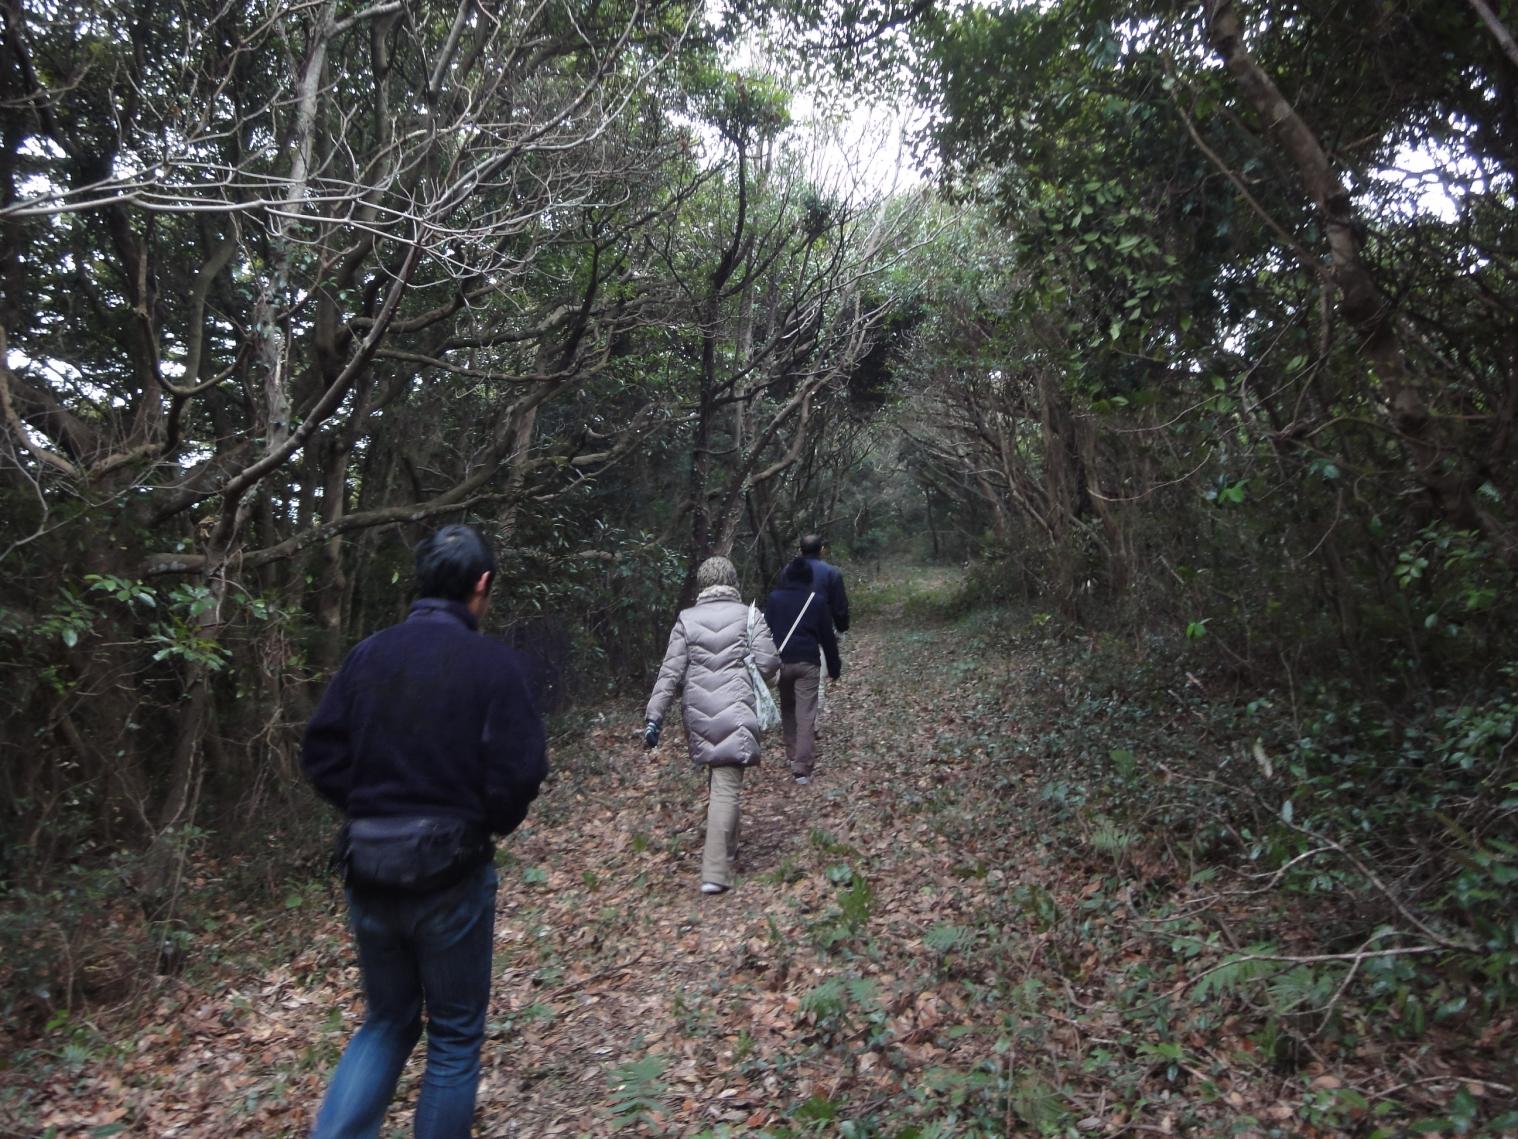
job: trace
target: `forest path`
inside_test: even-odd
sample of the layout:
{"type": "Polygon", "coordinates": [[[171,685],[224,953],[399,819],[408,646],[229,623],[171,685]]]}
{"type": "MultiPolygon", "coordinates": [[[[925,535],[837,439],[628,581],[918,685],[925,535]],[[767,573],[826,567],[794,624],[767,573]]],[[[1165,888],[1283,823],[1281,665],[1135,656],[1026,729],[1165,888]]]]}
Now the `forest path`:
{"type": "MultiPolygon", "coordinates": [[[[548,793],[531,826],[509,844],[519,881],[502,880],[495,1023],[499,1029],[481,1094],[481,1135],[606,1134],[638,1128],[652,1134],[694,1134],[724,1123],[739,1133],[774,1125],[811,1099],[817,1114],[861,1080],[879,1098],[902,1095],[901,1078],[943,1051],[933,1038],[954,1019],[954,994],[935,994],[937,952],[923,947],[927,930],[960,921],[1001,884],[1018,836],[1014,828],[961,844],[927,820],[928,805],[975,799],[975,753],[934,746],[942,736],[960,740],[984,699],[950,626],[909,619],[901,599],[866,612],[845,642],[845,679],[828,691],[816,778],[805,788],[791,782],[778,736],[767,739],[764,762],[744,778],[738,884],[726,895],[706,897],[697,892],[705,807],[703,780],[689,768],[678,729],[652,754],[635,742],[639,714],[590,734],[590,754],[562,756],[568,776],[548,793]],[[890,1060],[870,1039],[894,1038],[890,1060]]],[[[913,590],[945,590],[952,574],[913,580],[913,590]]]]}
{"type": "MultiPolygon", "coordinates": [[[[1160,825],[1138,834],[1107,814],[1079,752],[1107,756],[1101,709],[1027,632],[1027,614],[950,614],[955,574],[917,569],[898,579],[849,581],[859,614],[844,650],[844,680],[830,692],[816,781],[793,784],[775,739],[742,788],[743,835],[737,887],[713,898],[697,892],[706,796],[676,730],[651,754],[639,742],[643,693],[628,693],[554,750],[555,776],[524,827],[503,845],[493,993],[476,1132],[481,1137],[814,1135],[866,1139],[1066,1135],[1392,1136],[1428,1112],[1472,1114],[1511,1092],[1511,1016],[1473,1039],[1452,1026],[1403,1035],[1379,1013],[1351,1008],[1343,973],[1284,966],[1247,991],[1225,955],[1267,935],[1285,952],[1320,953],[1321,934],[1293,907],[1177,855],[1160,825]]],[[[115,1023],[79,1036],[30,1087],[0,1078],[0,1138],[304,1136],[337,1056],[363,1014],[340,891],[324,880],[288,890],[284,909],[222,915],[204,939],[224,947],[220,962],[162,982],[152,1001],[127,1011],[136,1032],[115,1023]]],[[[382,1135],[408,1137],[422,1049],[416,1051],[382,1135]]]]}
{"type": "MultiPolygon", "coordinates": [[[[844,681],[829,691],[816,779],[804,788],[791,781],[778,736],[767,738],[764,762],[745,776],[738,883],[725,895],[698,893],[706,788],[688,763],[678,728],[652,753],[640,746],[643,693],[629,693],[553,749],[554,775],[523,827],[502,845],[493,989],[476,1126],[477,1136],[694,1135],[723,1126],[736,1135],[779,1126],[798,1112],[819,1130],[858,1093],[875,1103],[897,1102],[939,1058],[992,1056],[993,1039],[940,1033],[966,1021],[960,983],[922,939],[935,924],[982,921],[976,910],[1002,893],[1020,834],[1001,827],[965,842],[932,821],[953,804],[984,806],[974,781],[983,757],[961,746],[983,694],[953,627],[906,616],[913,594],[951,591],[954,573],[915,571],[910,583],[871,591],[850,579],[859,615],[844,648],[844,681]]],[[[79,1029],[78,1042],[39,1068],[34,1057],[16,1072],[45,1071],[42,1082],[0,1079],[0,1139],[90,1139],[117,1134],[192,1138],[305,1135],[338,1055],[364,1013],[341,892],[330,878],[284,887],[266,908],[220,912],[198,932],[218,956],[182,976],[158,978],[153,994],[79,1029]]],[[[409,1063],[382,1136],[408,1137],[423,1049],[409,1063]]],[[[195,876],[187,888],[216,890],[214,877],[195,876]]]]}

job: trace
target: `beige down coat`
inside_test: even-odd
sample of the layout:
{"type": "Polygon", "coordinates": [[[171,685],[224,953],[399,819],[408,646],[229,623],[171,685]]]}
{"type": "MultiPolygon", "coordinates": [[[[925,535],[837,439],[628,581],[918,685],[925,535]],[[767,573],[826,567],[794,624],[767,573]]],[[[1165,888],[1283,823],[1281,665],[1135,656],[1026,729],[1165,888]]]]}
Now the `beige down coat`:
{"type": "MultiPolygon", "coordinates": [[[[736,588],[716,585],[700,592],[695,605],[679,613],[644,718],[661,722],[677,690],[683,686],[683,716],[691,759],[698,766],[745,766],[759,763],[759,736],[752,685],[744,664],[749,606],[743,603],[736,588]]],[[[780,662],[771,634],[760,609],[754,635],[753,654],[761,674],[768,679],[778,671],[780,662]]]]}

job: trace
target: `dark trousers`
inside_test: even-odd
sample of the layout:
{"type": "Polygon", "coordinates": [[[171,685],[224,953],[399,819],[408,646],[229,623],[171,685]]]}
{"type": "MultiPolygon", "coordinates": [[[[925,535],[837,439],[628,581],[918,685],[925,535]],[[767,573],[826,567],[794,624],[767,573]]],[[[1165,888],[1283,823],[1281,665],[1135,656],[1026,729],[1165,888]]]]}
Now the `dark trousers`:
{"type": "Polygon", "coordinates": [[[413,1125],[416,1139],[467,1139],[470,1133],[480,1070],[480,1056],[490,989],[497,877],[493,864],[485,864],[452,887],[427,895],[381,895],[349,889],[350,920],[358,951],[367,1006],[365,1022],[348,1045],[334,1073],[313,1130],[313,1139],[375,1139],[405,1063],[421,1033],[423,1008],[427,1017],[427,1059],[413,1125]]]}

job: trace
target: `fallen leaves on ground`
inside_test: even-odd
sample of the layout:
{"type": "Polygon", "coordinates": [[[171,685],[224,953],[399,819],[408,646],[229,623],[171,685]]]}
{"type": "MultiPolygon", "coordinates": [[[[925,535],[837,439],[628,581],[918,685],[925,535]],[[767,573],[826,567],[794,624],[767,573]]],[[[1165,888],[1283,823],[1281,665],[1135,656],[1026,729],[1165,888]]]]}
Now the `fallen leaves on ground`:
{"type": "MultiPolygon", "coordinates": [[[[1038,722],[1060,710],[1030,705],[1018,678],[1026,662],[997,656],[971,627],[911,617],[899,604],[876,610],[847,641],[847,677],[829,690],[817,778],[806,788],[791,783],[776,739],[743,784],[740,883],[724,896],[697,893],[705,782],[688,767],[677,731],[653,754],[642,751],[634,703],[606,707],[598,725],[556,753],[557,774],[526,825],[503,847],[493,996],[477,1115],[479,1136],[838,1134],[850,1120],[857,1135],[1198,1134],[1322,1136],[1368,1132],[1381,1104],[1396,1104],[1398,1118],[1463,1097],[1480,1103],[1512,1093],[1501,1077],[1512,1056],[1514,1018],[1488,1026],[1479,1041],[1314,1038],[1309,1024],[1268,1024],[1260,1009],[1227,994],[1199,1002],[1188,986],[1228,948],[1188,930],[1242,928],[1281,916],[1247,908],[1183,874],[1142,840],[1116,857],[1093,846],[1088,820],[1053,826],[1036,804],[1055,757],[1026,745],[1038,722]]],[[[0,1100],[27,1123],[7,1135],[205,1137],[303,1135],[340,1049],[363,1015],[336,887],[320,905],[268,918],[264,936],[298,949],[256,971],[163,982],[153,1002],[101,1030],[114,1044],[29,1065],[45,1078],[0,1100]]],[[[422,1049],[417,1049],[385,1134],[407,1135],[422,1049]]],[[[1277,929],[1284,944],[1311,930],[1277,929]]]]}

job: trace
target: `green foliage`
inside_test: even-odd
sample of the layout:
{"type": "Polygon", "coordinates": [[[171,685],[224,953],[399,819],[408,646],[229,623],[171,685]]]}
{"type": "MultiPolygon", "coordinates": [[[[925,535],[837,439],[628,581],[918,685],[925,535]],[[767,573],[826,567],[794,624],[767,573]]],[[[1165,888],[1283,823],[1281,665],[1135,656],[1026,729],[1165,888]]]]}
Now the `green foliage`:
{"type": "Polygon", "coordinates": [[[868,880],[847,863],[829,865],[825,871],[826,878],[839,888],[836,906],[830,908],[820,921],[816,922],[811,929],[812,938],[819,948],[832,950],[863,937],[875,903],[875,892],[868,880]]]}
{"type": "Polygon", "coordinates": [[[651,1054],[638,1060],[619,1067],[607,1075],[611,1098],[608,1106],[612,1119],[624,1127],[642,1123],[657,1125],[662,1098],[667,1091],[663,1076],[668,1066],[668,1060],[661,1055],[651,1054]]]}
{"type": "MultiPolygon", "coordinates": [[[[1141,657],[1119,639],[1066,642],[1044,638],[1040,627],[1007,623],[1001,633],[1045,662],[1019,677],[1019,689],[1059,703],[1066,713],[1042,725],[1024,745],[1042,777],[1037,809],[1048,831],[1076,829],[1117,867],[1175,863],[1197,882],[1235,871],[1269,894],[1312,913],[1312,941],[1290,945],[1263,939],[1224,956],[1215,935],[1178,922],[1170,954],[1200,963],[1186,999],[1197,1007],[1250,1008],[1266,1018],[1258,1037],[1260,1052],[1290,1071],[1302,1037],[1335,1039],[1371,1031],[1418,1039],[1463,1017],[1495,1017],[1514,1000],[1515,870],[1518,769],[1510,745],[1518,726],[1512,665],[1497,669],[1485,683],[1391,707],[1360,697],[1346,678],[1285,692],[1226,684],[1211,670],[1175,652],[1182,638],[1150,641],[1141,657]],[[1432,939],[1448,943],[1448,950],[1401,953],[1432,939]],[[1344,958],[1293,962],[1290,958],[1332,952],[1344,958]]],[[[1037,929],[1060,931],[1075,919],[1031,882],[1010,890],[1007,900],[1037,929]]],[[[1352,1118],[1355,1104],[1323,1094],[1321,1112],[1352,1118]]],[[[952,937],[946,929],[932,936],[946,946],[952,937]]],[[[1151,1001],[1140,987],[1134,1001],[1151,1001]]]]}
{"type": "MultiPolygon", "coordinates": [[[[91,637],[122,635],[135,626],[140,632],[143,645],[155,648],[150,657],[155,661],[176,660],[219,669],[227,663],[231,651],[204,631],[205,619],[219,604],[209,588],[203,585],[179,584],[165,590],[156,590],[143,581],[112,575],[88,574],[81,579],[82,588],[63,586],[53,607],[32,628],[35,635],[48,640],[55,638],[71,650],[91,637]],[[108,612],[91,603],[90,594],[100,594],[127,610],[122,614],[108,612]],[[157,614],[157,619],[141,625],[141,617],[157,614]]],[[[257,598],[249,603],[249,610],[258,620],[269,617],[268,605],[257,598]]]]}
{"type": "Polygon", "coordinates": [[[887,1037],[885,1011],[882,1007],[879,985],[872,979],[849,973],[837,973],[801,995],[798,1005],[800,1011],[815,1030],[821,1045],[831,1046],[847,1038],[861,1038],[866,1047],[878,1047],[887,1037]]]}
{"type": "Polygon", "coordinates": [[[789,89],[772,77],[759,73],[722,72],[711,70],[697,75],[692,85],[697,105],[725,138],[749,147],[775,137],[791,124],[789,89]]]}
{"type": "Polygon", "coordinates": [[[49,639],[58,639],[65,647],[74,648],[93,626],[97,613],[76,594],[65,587],[60,592],[60,597],[51,610],[35,626],[37,633],[49,639]]]}
{"type": "Polygon", "coordinates": [[[1115,863],[1121,864],[1124,854],[1137,842],[1137,836],[1120,825],[1114,820],[1100,815],[1094,822],[1090,836],[1091,845],[1097,851],[1113,859],[1115,863]]]}
{"type": "Polygon", "coordinates": [[[771,880],[782,885],[788,885],[799,881],[806,876],[806,870],[791,856],[787,854],[769,876],[771,880]]]}
{"type": "Polygon", "coordinates": [[[976,939],[976,931],[966,927],[939,923],[930,928],[923,936],[924,945],[938,953],[963,952],[972,946],[976,939]]]}
{"type": "Polygon", "coordinates": [[[1450,638],[1470,640],[1474,631],[1466,625],[1487,619],[1508,581],[1508,574],[1496,562],[1492,546],[1477,532],[1436,525],[1423,528],[1411,544],[1398,552],[1393,575],[1399,587],[1408,594],[1422,616],[1422,627],[1450,638]]]}
{"type": "Polygon", "coordinates": [[[126,604],[136,604],[156,609],[157,602],[153,592],[141,581],[122,578],[114,575],[86,574],[83,579],[90,590],[103,592],[119,602],[126,604]]]}
{"type": "Polygon", "coordinates": [[[1271,943],[1258,943],[1247,948],[1244,952],[1230,956],[1218,965],[1212,967],[1193,985],[1193,996],[1199,1001],[1205,1001],[1216,996],[1234,993],[1242,986],[1269,976],[1278,971],[1280,966],[1259,958],[1277,951],[1271,943]]]}
{"type": "MultiPolygon", "coordinates": [[[[813,847],[821,853],[830,856],[840,856],[858,854],[855,849],[840,841],[830,832],[821,828],[813,828],[808,835],[808,840],[813,847]]],[[[847,880],[851,873],[847,866],[834,868],[829,876],[834,880],[847,880]]]]}
{"type": "Polygon", "coordinates": [[[800,997],[799,1006],[802,1012],[816,1018],[818,1022],[836,1023],[841,1017],[847,1006],[847,992],[844,982],[836,976],[823,982],[800,997]]]}
{"type": "Polygon", "coordinates": [[[1077,623],[1147,634],[1170,620],[1208,657],[1276,684],[1281,661],[1299,651],[1313,670],[1344,656],[1361,688],[1399,688],[1390,701],[1477,678],[1514,632],[1513,614],[1495,602],[1513,587],[1513,453],[1493,427],[1507,350],[1480,312],[1485,281],[1448,275],[1448,264],[1486,265],[1497,230],[1483,222],[1501,195],[1463,186],[1455,168],[1487,161],[1479,134],[1447,131],[1449,106],[1464,105],[1473,125],[1493,115],[1449,56],[1423,67],[1425,55],[1465,41],[1472,75],[1507,69],[1488,37],[1478,45],[1433,7],[1407,11],[1392,25],[1342,9],[1304,11],[1265,3],[1243,14],[1253,56],[1320,136],[1364,140],[1343,176],[1358,187],[1355,222],[1377,233],[1357,250],[1388,295],[1410,298],[1394,351],[1432,411],[1413,446],[1386,414],[1385,391],[1353,322],[1329,323],[1352,302],[1320,287],[1313,267],[1330,254],[1305,175],[1278,146],[1229,72],[1210,66],[1205,22],[1162,6],[1064,0],[937,12],[914,29],[921,97],[931,109],[926,135],[948,185],[973,206],[935,232],[920,290],[926,312],[911,359],[911,465],[927,492],[944,492],[973,527],[984,528],[1003,596],[1036,593],[1077,623]],[[1450,211],[1402,172],[1403,154],[1438,153],[1430,178],[1444,187],[1450,211]],[[1392,57],[1418,72],[1410,81],[1385,68],[1392,57]]]}
{"type": "MultiPolygon", "coordinates": [[[[1416,892],[1422,907],[1469,930],[1483,950],[1474,963],[1496,983],[1485,991],[1489,1000],[1504,1001],[1513,996],[1503,978],[1518,957],[1518,915],[1511,887],[1518,875],[1511,825],[1518,812],[1518,771],[1509,745],[1518,726],[1518,701],[1509,682],[1516,670],[1511,664],[1500,671],[1500,683],[1457,704],[1440,701],[1384,719],[1361,706],[1336,702],[1330,689],[1320,710],[1290,753],[1290,770],[1298,785],[1293,797],[1313,828],[1347,836],[1386,874],[1417,850],[1426,858],[1416,892]]],[[[1312,864],[1288,877],[1289,884],[1309,892],[1343,887],[1312,864]]],[[[1305,835],[1281,854],[1313,841],[1305,835]]]]}
{"type": "Polygon", "coordinates": [[[1059,909],[1051,893],[1040,884],[1024,882],[1014,887],[1011,894],[1011,901],[1025,916],[1035,923],[1037,929],[1051,929],[1059,918],[1059,909]]]}

